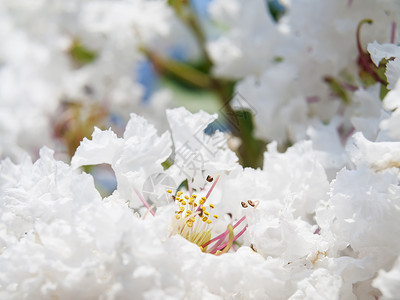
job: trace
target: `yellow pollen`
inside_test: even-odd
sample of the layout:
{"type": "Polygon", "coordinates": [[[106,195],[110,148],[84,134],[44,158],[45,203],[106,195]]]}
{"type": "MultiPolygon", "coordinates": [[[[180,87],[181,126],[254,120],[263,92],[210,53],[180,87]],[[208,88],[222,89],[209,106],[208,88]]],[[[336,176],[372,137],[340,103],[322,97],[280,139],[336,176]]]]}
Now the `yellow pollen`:
{"type": "MultiPolygon", "coordinates": [[[[215,221],[210,220],[212,215],[207,211],[208,207],[204,207],[204,203],[208,200],[207,197],[198,197],[200,201],[197,201],[197,194],[186,194],[181,191],[169,190],[166,191],[173,194],[172,198],[176,200],[177,209],[175,212],[175,219],[173,219],[174,227],[174,233],[179,234],[189,241],[199,246],[203,252],[207,252],[207,247],[201,248],[201,245],[203,245],[211,239],[213,227],[215,221]]],[[[214,204],[210,204],[209,207],[214,208],[214,204]]],[[[215,219],[219,217],[214,214],[215,219]]]]}
{"type": "Polygon", "coordinates": [[[219,216],[217,215],[213,215],[214,218],[218,219],[219,216]]]}

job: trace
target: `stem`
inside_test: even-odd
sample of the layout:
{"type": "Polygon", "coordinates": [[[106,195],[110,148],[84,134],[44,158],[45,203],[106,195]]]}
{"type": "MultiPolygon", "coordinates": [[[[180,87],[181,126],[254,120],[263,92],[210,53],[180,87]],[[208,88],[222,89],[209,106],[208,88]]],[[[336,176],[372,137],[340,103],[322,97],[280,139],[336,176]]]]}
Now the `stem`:
{"type": "Polygon", "coordinates": [[[189,1],[171,0],[170,4],[173,8],[176,14],[180,19],[192,32],[202,52],[206,65],[207,72],[211,68],[212,62],[208,54],[206,47],[206,38],[199,20],[193,10],[193,8],[189,1]]]}
{"type": "Polygon", "coordinates": [[[170,73],[191,84],[200,88],[206,89],[210,89],[212,85],[212,80],[210,76],[190,66],[172,59],[163,59],[157,56],[150,51],[142,48],[142,51],[154,65],[157,70],[162,73],[166,72],[170,73]]]}

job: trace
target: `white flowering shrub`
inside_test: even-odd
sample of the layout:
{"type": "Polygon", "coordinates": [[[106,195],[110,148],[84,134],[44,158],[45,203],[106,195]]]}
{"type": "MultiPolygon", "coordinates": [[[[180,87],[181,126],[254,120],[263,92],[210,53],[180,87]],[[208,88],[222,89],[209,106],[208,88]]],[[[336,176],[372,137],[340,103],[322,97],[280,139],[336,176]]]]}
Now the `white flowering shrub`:
{"type": "Polygon", "coordinates": [[[122,0],[118,1],[82,0],[61,1],[33,0],[5,0],[0,3],[0,245],[0,299],[297,299],[400,299],[400,51],[400,4],[393,0],[327,0],[216,0],[204,1],[122,0]]]}

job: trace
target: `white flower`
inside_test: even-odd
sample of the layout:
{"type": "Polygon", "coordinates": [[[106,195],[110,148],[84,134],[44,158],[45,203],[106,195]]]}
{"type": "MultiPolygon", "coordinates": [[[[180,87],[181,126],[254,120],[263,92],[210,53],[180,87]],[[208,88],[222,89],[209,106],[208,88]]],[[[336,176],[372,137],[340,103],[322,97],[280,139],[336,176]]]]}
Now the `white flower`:
{"type": "Polygon", "coordinates": [[[380,89],[380,85],[376,84],[365,90],[361,89],[355,92],[354,97],[354,101],[355,105],[354,110],[350,119],[354,127],[355,131],[359,131],[363,133],[369,140],[376,140],[381,139],[383,134],[380,129],[380,124],[382,120],[388,117],[388,113],[384,110],[382,106],[382,102],[379,97],[380,89]]]}
{"type": "Polygon", "coordinates": [[[368,166],[373,170],[377,171],[381,171],[393,168],[398,171],[398,169],[400,166],[400,142],[372,142],[368,140],[364,137],[362,133],[358,132],[353,135],[354,147],[349,147],[350,156],[352,160],[355,164],[360,166],[364,164],[368,166]]]}
{"type": "Polygon", "coordinates": [[[400,292],[400,259],[398,258],[393,266],[393,268],[389,271],[380,270],[378,276],[373,282],[373,286],[379,288],[382,293],[382,297],[379,299],[386,300],[392,300],[397,299],[400,292]]]}
{"type": "Polygon", "coordinates": [[[308,110],[306,100],[298,94],[297,86],[294,82],[297,71],[292,65],[281,63],[268,69],[259,76],[249,76],[245,78],[237,84],[236,89],[243,97],[248,104],[252,106],[255,120],[257,136],[270,141],[275,140],[280,144],[284,144],[287,141],[297,141],[304,138],[308,120],[307,116],[308,110]]]}
{"type": "Polygon", "coordinates": [[[383,58],[384,59],[388,60],[386,67],[386,72],[385,72],[388,82],[388,89],[394,89],[397,82],[400,77],[400,46],[393,44],[380,44],[375,41],[372,43],[368,44],[368,50],[371,56],[371,58],[375,65],[378,67],[383,58]]]}
{"type": "Polygon", "coordinates": [[[317,210],[317,221],[322,229],[322,233],[332,234],[334,238],[334,245],[335,249],[342,250],[349,246],[356,251],[359,251],[373,247],[380,247],[389,249],[393,252],[400,248],[400,244],[398,239],[394,238],[400,231],[398,220],[400,216],[398,191],[399,189],[397,175],[393,172],[388,171],[376,173],[362,165],[355,170],[349,170],[343,169],[337,174],[336,178],[331,184],[330,198],[325,207],[317,210]]]}
{"type": "Polygon", "coordinates": [[[310,276],[305,278],[298,283],[298,291],[289,298],[290,300],[313,299],[339,299],[340,294],[340,290],[342,286],[342,279],[339,275],[331,274],[327,269],[316,269],[310,276]]]}
{"type": "Polygon", "coordinates": [[[398,129],[400,124],[400,109],[399,111],[400,103],[400,80],[398,80],[394,89],[389,92],[384,99],[383,105],[386,110],[391,111],[391,114],[381,121],[380,127],[387,135],[389,140],[393,140],[400,141],[400,133],[398,129]]]}
{"type": "Polygon", "coordinates": [[[156,129],[143,118],[135,114],[131,114],[131,118],[127,125],[123,138],[119,138],[110,130],[102,131],[96,128],[93,134],[92,140],[84,139],[81,144],[77,149],[72,161],[73,167],[106,163],[111,165],[116,175],[118,187],[117,190],[121,197],[131,203],[135,207],[141,204],[138,192],[142,190],[145,180],[151,175],[163,171],[162,163],[168,158],[171,153],[171,141],[169,132],[165,132],[160,136],[157,135],[156,129]]]}
{"type": "Polygon", "coordinates": [[[268,10],[268,7],[265,1],[259,0],[244,1],[238,0],[218,0],[211,3],[209,9],[214,21],[226,28],[225,32],[216,38],[208,40],[207,49],[211,58],[214,63],[214,73],[219,76],[238,79],[251,74],[260,74],[265,68],[273,63],[273,58],[277,55],[274,50],[275,45],[278,44],[281,38],[277,33],[276,27],[268,10]]]}
{"type": "Polygon", "coordinates": [[[204,181],[207,175],[212,175],[223,172],[228,172],[241,167],[237,164],[238,158],[234,152],[227,147],[227,138],[222,132],[218,131],[210,135],[204,132],[204,129],[217,118],[217,114],[211,115],[203,111],[193,114],[188,111],[185,108],[181,107],[176,109],[167,110],[167,117],[170,125],[174,147],[174,153],[173,166],[169,171],[173,176],[182,180],[187,179],[194,188],[198,188],[204,181]]]}

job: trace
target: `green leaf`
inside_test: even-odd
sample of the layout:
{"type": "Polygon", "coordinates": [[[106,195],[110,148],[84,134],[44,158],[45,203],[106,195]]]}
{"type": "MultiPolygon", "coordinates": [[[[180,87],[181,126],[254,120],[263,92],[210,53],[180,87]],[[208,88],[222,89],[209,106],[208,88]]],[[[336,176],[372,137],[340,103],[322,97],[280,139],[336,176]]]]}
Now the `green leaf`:
{"type": "Polygon", "coordinates": [[[78,40],[74,40],[72,47],[69,49],[69,53],[75,62],[79,64],[80,65],[84,65],[93,62],[97,57],[97,53],[88,49],[78,40]]]}

